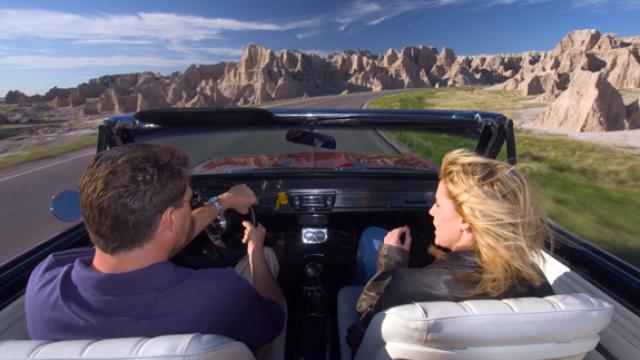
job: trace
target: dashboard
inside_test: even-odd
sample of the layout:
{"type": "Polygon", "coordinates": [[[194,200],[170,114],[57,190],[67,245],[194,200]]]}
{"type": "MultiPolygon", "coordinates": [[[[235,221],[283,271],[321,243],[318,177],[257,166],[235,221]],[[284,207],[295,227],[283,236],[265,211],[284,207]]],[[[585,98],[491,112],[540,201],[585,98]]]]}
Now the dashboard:
{"type": "MultiPolygon", "coordinates": [[[[266,245],[282,249],[282,274],[281,283],[294,287],[302,284],[315,285],[315,271],[322,268],[327,281],[340,285],[346,285],[355,273],[356,254],[360,236],[366,228],[374,226],[390,229],[401,226],[410,226],[413,240],[409,264],[413,266],[424,266],[428,261],[427,247],[433,243],[433,225],[428,212],[433,203],[438,180],[436,175],[430,178],[392,174],[383,176],[317,176],[313,175],[242,177],[226,173],[224,177],[201,176],[192,178],[192,188],[201,200],[224,193],[233,185],[245,183],[257,194],[258,202],[254,209],[257,220],[267,229],[266,245]]],[[[193,257],[202,258],[202,248],[195,248],[193,257]]],[[[210,243],[209,239],[203,239],[202,243],[210,243]]]]}
{"type": "Polygon", "coordinates": [[[432,206],[437,182],[420,179],[412,180],[391,178],[379,179],[347,178],[326,180],[322,179],[296,178],[280,178],[242,181],[211,179],[202,179],[195,181],[192,186],[195,192],[206,198],[223,193],[234,184],[245,183],[255,192],[259,200],[255,210],[259,213],[298,214],[360,212],[393,211],[407,211],[423,209],[427,209],[432,206]]]}

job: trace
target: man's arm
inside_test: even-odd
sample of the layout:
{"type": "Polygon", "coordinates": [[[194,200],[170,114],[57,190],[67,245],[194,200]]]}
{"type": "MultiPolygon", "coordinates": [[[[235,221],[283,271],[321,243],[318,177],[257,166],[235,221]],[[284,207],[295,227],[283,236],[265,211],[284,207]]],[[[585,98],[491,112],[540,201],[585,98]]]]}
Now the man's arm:
{"type": "Polygon", "coordinates": [[[192,216],[192,221],[191,226],[189,232],[188,239],[192,240],[200,233],[214,220],[219,216],[218,212],[216,208],[211,205],[206,205],[199,208],[192,210],[191,214],[192,216]]]}
{"type": "Polygon", "coordinates": [[[268,265],[263,250],[266,229],[259,224],[256,228],[249,221],[244,221],[245,231],[243,242],[247,244],[247,251],[249,259],[249,263],[254,287],[262,296],[275,302],[284,307],[285,305],[284,298],[280,289],[268,265]]]}
{"type": "MultiPolygon", "coordinates": [[[[255,193],[245,184],[233,186],[229,191],[217,197],[225,210],[233,209],[242,214],[247,214],[249,207],[255,204],[257,199],[255,193]]],[[[192,211],[192,222],[188,237],[189,241],[193,240],[201,232],[213,221],[220,215],[215,207],[211,205],[206,205],[192,211]]]]}

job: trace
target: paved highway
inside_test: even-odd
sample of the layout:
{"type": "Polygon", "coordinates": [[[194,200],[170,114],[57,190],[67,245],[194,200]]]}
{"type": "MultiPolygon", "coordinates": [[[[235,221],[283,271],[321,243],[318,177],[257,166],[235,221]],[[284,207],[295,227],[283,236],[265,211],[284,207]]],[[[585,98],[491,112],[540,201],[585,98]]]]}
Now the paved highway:
{"type": "MultiPolygon", "coordinates": [[[[67,189],[76,189],[80,178],[95,151],[93,148],[86,148],[51,159],[37,161],[2,170],[0,170],[0,265],[23,253],[58,233],[68,228],[70,224],[59,222],[50,214],[49,205],[52,195],[67,189]]],[[[284,101],[265,107],[294,108],[343,108],[360,108],[368,101],[377,97],[390,95],[405,90],[391,90],[381,92],[352,94],[339,96],[331,96],[284,101]]],[[[342,141],[343,144],[356,142],[342,141]]]]}

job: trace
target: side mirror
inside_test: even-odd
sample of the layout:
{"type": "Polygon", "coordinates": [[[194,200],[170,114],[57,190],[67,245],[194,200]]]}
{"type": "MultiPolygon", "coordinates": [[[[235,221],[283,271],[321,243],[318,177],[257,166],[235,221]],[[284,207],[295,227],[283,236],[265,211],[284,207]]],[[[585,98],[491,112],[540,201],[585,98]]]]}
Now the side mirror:
{"type": "Polygon", "coordinates": [[[50,210],[56,219],[65,222],[74,222],[82,218],[82,213],[80,203],[80,196],[78,191],[71,190],[67,190],[54,195],[50,204],[50,210]]]}
{"type": "Polygon", "coordinates": [[[286,135],[286,140],[290,142],[311,146],[332,149],[336,149],[336,142],[335,138],[329,135],[324,134],[316,132],[312,132],[301,130],[289,130],[286,135]]]}

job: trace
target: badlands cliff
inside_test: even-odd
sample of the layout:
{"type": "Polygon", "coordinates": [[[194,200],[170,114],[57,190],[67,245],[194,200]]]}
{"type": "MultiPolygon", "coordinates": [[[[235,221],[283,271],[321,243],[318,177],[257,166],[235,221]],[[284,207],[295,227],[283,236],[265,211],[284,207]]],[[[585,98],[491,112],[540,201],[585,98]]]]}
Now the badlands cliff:
{"type": "Polygon", "coordinates": [[[554,102],[537,121],[543,124],[566,127],[581,131],[627,129],[639,127],[637,106],[623,104],[616,89],[640,87],[640,37],[623,38],[613,34],[602,34],[595,30],[580,30],[567,34],[552,51],[496,55],[457,56],[453,50],[445,48],[440,51],[430,46],[409,46],[399,50],[391,49],[379,56],[366,51],[345,51],[331,54],[326,58],[293,50],[272,51],[256,44],[248,45],[239,61],[192,65],[184,71],[165,76],[149,72],[104,76],[68,89],[52,88],[46,94],[29,97],[17,90],[6,93],[5,102],[11,104],[44,103],[53,108],[81,108],[85,115],[121,113],[160,107],[222,107],[260,104],[268,101],[298,97],[405,88],[468,86],[488,86],[519,91],[524,95],[536,95],[540,101],[554,102]],[[576,106],[586,110],[579,112],[579,117],[572,117],[576,106]]]}

